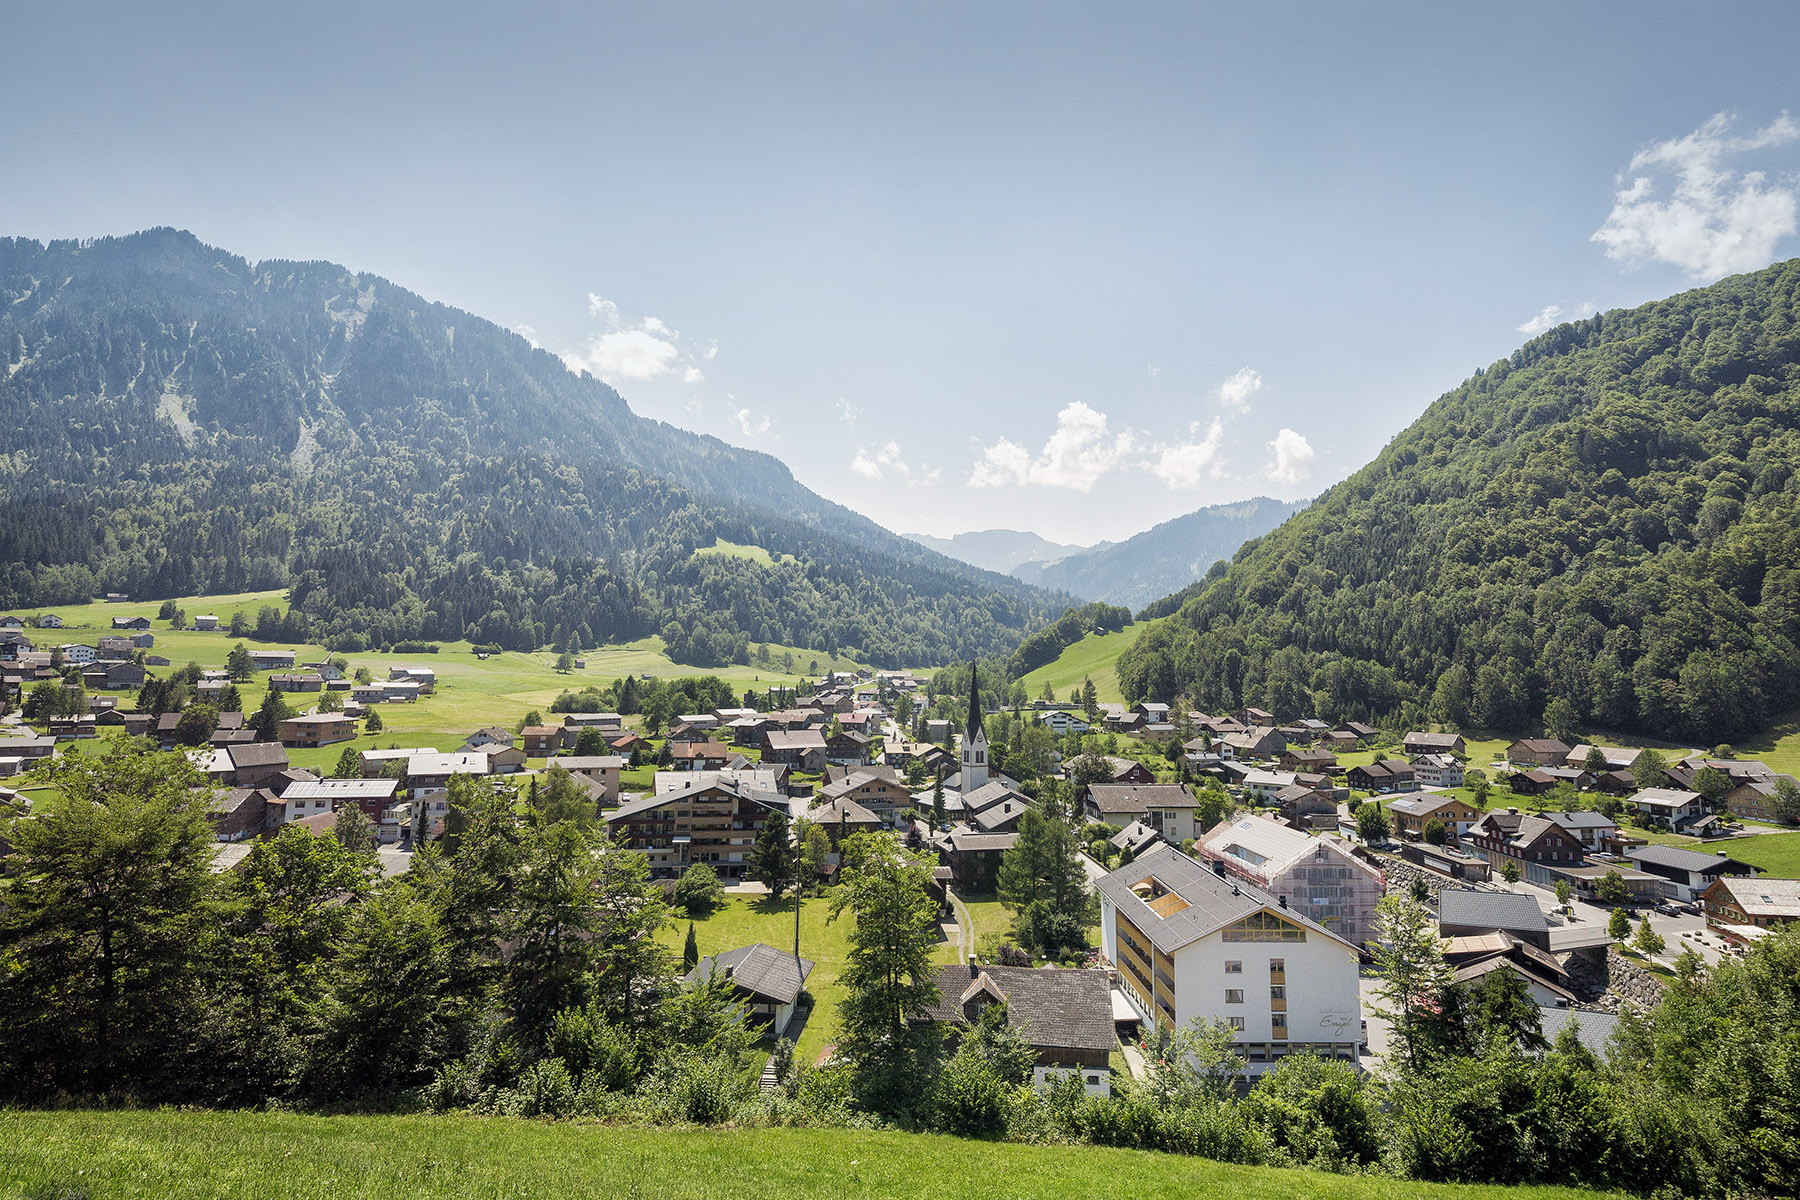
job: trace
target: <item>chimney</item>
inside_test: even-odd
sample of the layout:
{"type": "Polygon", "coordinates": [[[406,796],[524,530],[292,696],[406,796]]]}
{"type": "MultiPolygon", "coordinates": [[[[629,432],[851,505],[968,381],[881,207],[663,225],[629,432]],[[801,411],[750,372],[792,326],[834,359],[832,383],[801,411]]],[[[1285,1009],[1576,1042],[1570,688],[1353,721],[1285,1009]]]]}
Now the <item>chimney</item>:
{"type": "Polygon", "coordinates": [[[1288,898],[1284,893],[1278,897],[1279,908],[1286,909],[1288,906],[1288,898]]]}
{"type": "Polygon", "coordinates": [[[972,980],[978,978],[980,974],[980,967],[976,959],[972,957],[968,962],[970,976],[972,980]]]}
{"type": "Polygon", "coordinates": [[[1241,890],[1238,884],[1234,882],[1231,889],[1231,893],[1233,896],[1237,896],[1241,894],[1241,890]]]}
{"type": "Polygon", "coordinates": [[[1520,810],[1515,806],[1508,806],[1507,812],[1511,815],[1518,815],[1520,810]]]}

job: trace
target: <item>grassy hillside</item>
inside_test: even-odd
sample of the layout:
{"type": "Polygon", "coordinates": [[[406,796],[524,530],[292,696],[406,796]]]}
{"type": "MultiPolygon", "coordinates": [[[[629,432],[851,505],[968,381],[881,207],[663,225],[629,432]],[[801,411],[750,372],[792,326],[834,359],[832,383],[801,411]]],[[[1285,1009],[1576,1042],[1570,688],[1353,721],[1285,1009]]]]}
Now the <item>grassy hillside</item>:
{"type": "Polygon", "coordinates": [[[1071,687],[1080,684],[1084,679],[1093,678],[1100,702],[1120,702],[1122,697],[1114,666],[1122,651],[1136,641],[1149,625],[1140,621],[1116,632],[1101,635],[1089,634],[1066,648],[1058,658],[1033,670],[1022,677],[1030,696],[1036,699],[1047,682],[1062,699],[1071,687]]]}
{"type": "Polygon", "coordinates": [[[0,1187],[7,1196],[153,1200],[422,1200],[457,1197],[654,1197],[658,1200],[959,1200],[1059,1200],[1128,1194],[1138,1200],[1551,1200],[1592,1194],[1568,1189],[1443,1186],[1223,1164],[1138,1151],[997,1143],[898,1132],[654,1129],[458,1117],[307,1117],[284,1114],[161,1112],[0,1113],[0,1187]]]}
{"type": "Polygon", "coordinates": [[[792,555],[785,554],[779,555],[779,560],[767,549],[758,545],[746,545],[718,539],[713,546],[696,549],[693,556],[698,557],[714,556],[743,559],[767,567],[773,566],[776,562],[791,563],[796,561],[792,555]]]}
{"type": "Polygon", "coordinates": [[[1706,850],[1719,849],[1736,859],[1750,864],[1771,877],[1790,879],[1800,878],[1800,833],[1776,833],[1734,840],[1723,846],[1715,844],[1706,850]]]}

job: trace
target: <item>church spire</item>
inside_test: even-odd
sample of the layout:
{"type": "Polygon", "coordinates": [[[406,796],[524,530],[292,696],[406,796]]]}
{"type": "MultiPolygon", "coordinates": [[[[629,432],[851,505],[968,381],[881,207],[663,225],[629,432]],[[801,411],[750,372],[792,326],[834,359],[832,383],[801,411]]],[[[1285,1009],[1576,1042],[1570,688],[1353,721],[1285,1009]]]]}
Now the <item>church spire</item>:
{"type": "Polygon", "coordinates": [[[988,748],[979,696],[976,664],[972,660],[968,720],[963,740],[961,758],[960,791],[965,796],[986,784],[989,776],[988,748]]]}
{"type": "Polygon", "coordinates": [[[972,659],[971,666],[971,680],[969,702],[969,714],[964,735],[971,738],[984,729],[983,716],[979,701],[976,663],[972,659]]]}

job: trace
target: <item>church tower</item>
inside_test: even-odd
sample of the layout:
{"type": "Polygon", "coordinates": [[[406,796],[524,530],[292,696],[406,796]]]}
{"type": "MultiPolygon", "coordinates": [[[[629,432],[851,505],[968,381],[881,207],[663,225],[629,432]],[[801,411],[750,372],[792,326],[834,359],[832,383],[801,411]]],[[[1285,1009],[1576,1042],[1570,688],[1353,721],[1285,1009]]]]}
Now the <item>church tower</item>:
{"type": "Polygon", "coordinates": [[[975,664],[971,662],[971,687],[969,701],[969,713],[961,750],[960,792],[965,796],[988,783],[988,743],[984,729],[983,716],[979,700],[975,664]]]}

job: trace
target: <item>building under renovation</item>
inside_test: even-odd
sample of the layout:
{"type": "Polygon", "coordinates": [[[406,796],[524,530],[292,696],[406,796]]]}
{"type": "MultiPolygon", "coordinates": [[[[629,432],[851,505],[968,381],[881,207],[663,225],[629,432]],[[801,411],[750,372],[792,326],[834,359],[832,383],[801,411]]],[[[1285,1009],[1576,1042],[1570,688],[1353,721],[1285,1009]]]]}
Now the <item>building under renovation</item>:
{"type": "Polygon", "coordinates": [[[1359,946],[1375,936],[1375,909],[1386,889],[1382,871],[1352,854],[1349,844],[1336,837],[1316,837],[1256,815],[1247,815],[1222,822],[1194,845],[1194,855],[1207,865],[1222,869],[1286,900],[1288,904],[1328,930],[1359,946]]]}

